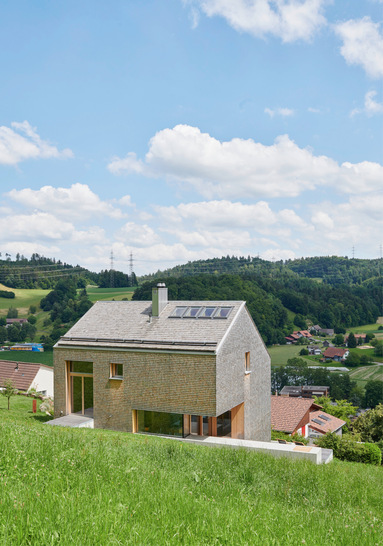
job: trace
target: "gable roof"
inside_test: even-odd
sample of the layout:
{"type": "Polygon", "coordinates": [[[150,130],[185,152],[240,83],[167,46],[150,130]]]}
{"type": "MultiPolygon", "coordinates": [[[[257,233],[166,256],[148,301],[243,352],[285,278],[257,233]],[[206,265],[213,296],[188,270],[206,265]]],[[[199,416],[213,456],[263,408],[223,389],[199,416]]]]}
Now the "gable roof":
{"type": "Polygon", "coordinates": [[[327,358],[332,358],[335,356],[344,357],[344,356],[348,350],[346,349],[339,348],[333,347],[329,347],[324,351],[323,356],[327,358]]]}
{"type": "Polygon", "coordinates": [[[33,363],[9,361],[5,360],[0,360],[0,386],[4,386],[6,380],[11,380],[16,389],[27,391],[33,382],[40,368],[40,364],[33,363]]]}
{"type": "Polygon", "coordinates": [[[98,301],[92,307],[56,344],[55,348],[68,347],[94,347],[147,349],[216,352],[221,342],[241,310],[245,305],[245,301],[169,301],[159,317],[151,317],[152,305],[150,301],[98,301]],[[176,318],[172,316],[176,307],[232,307],[231,311],[227,318],[176,318]]]}
{"type": "Polygon", "coordinates": [[[334,432],[345,425],[346,422],[338,418],[319,410],[320,411],[314,411],[310,413],[310,421],[309,426],[313,429],[324,434],[328,432],[334,432]],[[321,419],[322,414],[326,419],[321,419]],[[320,422],[312,421],[315,419],[320,422]],[[319,425],[319,422],[324,423],[319,425]]]}
{"type": "Polygon", "coordinates": [[[298,398],[294,398],[286,396],[275,396],[271,395],[271,421],[272,429],[290,434],[309,422],[309,418],[307,415],[307,420],[303,422],[305,415],[310,409],[315,410],[321,407],[313,402],[312,399],[298,398]]]}

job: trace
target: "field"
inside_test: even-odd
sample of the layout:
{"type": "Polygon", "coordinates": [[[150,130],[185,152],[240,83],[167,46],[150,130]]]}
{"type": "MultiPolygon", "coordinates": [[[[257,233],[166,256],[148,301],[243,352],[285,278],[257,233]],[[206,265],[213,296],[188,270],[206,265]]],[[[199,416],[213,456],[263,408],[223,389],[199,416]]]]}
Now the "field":
{"type": "Polygon", "coordinates": [[[35,289],[10,289],[1,284],[0,285],[0,290],[12,290],[15,294],[15,298],[13,299],[0,298],[0,316],[6,316],[8,309],[11,307],[17,308],[19,312],[19,318],[27,317],[30,305],[34,305],[38,306],[41,299],[47,295],[51,290],[35,289]]]}
{"type": "Polygon", "coordinates": [[[309,462],[295,462],[241,450],[195,446],[156,437],[88,429],[67,429],[43,425],[46,416],[31,414],[32,400],[16,397],[11,398],[11,412],[6,410],[6,399],[0,396],[0,483],[0,544],[58,544],[213,545],[254,545],[305,544],[309,546],[332,544],[382,544],[383,528],[383,471],[381,467],[335,461],[326,466],[316,466],[309,462]]]}
{"type": "Polygon", "coordinates": [[[131,301],[135,287],[119,288],[99,288],[95,286],[88,286],[87,291],[89,299],[93,302],[100,300],[122,300],[124,297],[131,301]]]}
{"type": "Polygon", "coordinates": [[[377,365],[373,366],[364,366],[353,369],[349,373],[350,379],[357,380],[360,385],[364,387],[367,381],[372,380],[378,380],[383,381],[383,366],[377,365]]]}
{"type": "Polygon", "coordinates": [[[372,323],[374,324],[369,324],[353,327],[347,328],[347,333],[351,332],[356,333],[369,333],[382,334],[383,336],[383,331],[379,331],[378,329],[380,325],[379,323],[372,323]]]}
{"type": "Polygon", "coordinates": [[[44,364],[49,366],[53,366],[53,351],[47,351],[42,353],[38,352],[26,351],[11,351],[0,351],[0,360],[5,360],[36,363],[44,364]]]}
{"type": "Polygon", "coordinates": [[[271,366],[284,366],[287,364],[287,360],[292,358],[297,357],[304,359],[309,365],[316,365],[317,363],[309,359],[299,355],[299,353],[303,346],[301,345],[282,345],[278,346],[268,347],[268,351],[270,355],[271,359],[271,366]]]}

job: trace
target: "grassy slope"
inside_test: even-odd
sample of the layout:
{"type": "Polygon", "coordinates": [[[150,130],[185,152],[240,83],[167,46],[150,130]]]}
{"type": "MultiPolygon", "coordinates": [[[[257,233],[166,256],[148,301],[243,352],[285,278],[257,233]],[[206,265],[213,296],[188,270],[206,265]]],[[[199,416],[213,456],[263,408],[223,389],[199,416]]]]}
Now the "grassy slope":
{"type": "Polygon", "coordinates": [[[268,351],[270,355],[271,359],[271,366],[282,366],[286,365],[288,359],[292,358],[297,357],[304,359],[309,365],[316,365],[316,363],[309,359],[299,355],[300,350],[306,346],[298,345],[283,345],[279,346],[268,347],[268,351]]]}
{"type": "Polygon", "coordinates": [[[18,308],[19,312],[19,319],[27,316],[30,305],[34,305],[38,306],[41,299],[47,295],[51,290],[33,289],[10,289],[4,285],[0,284],[0,290],[12,290],[15,294],[15,298],[13,299],[0,298],[0,316],[5,316],[7,312],[10,307],[18,308]]]}
{"type": "Polygon", "coordinates": [[[378,366],[364,366],[356,368],[351,370],[349,374],[351,379],[356,380],[361,386],[365,386],[365,383],[369,380],[378,380],[383,381],[383,366],[376,365],[378,366]]]}
{"type": "Polygon", "coordinates": [[[240,450],[219,449],[188,445],[160,438],[97,430],[52,428],[43,425],[29,413],[32,401],[16,397],[11,400],[12,411],[6,411],[6,398],[0,398],[0,484],[0,542],[6,544],[198,544],[348,544],[381,544],[383,504],[383,468],[338,462],[323,466],[315,466],[309,462],[299,463],[240,450]]]}
{"type": "Polygon", "coordinates": [[[131,300],[135,288],[131,287],[125,288],[99,288],[95,286],[88,286],[87,291],[89,299],[93,302],[100,300],[122,300],[123,298],[127,298],[131,300]]]}
{"type": "Polygon", "coordinates": [[[5,360],[36,363],[45,364],[49,366],[53,366],[53,351],[47,351],[42,353],[38,352],[26,351],[11,351],[0,351],[0,360],[5,360]]]}

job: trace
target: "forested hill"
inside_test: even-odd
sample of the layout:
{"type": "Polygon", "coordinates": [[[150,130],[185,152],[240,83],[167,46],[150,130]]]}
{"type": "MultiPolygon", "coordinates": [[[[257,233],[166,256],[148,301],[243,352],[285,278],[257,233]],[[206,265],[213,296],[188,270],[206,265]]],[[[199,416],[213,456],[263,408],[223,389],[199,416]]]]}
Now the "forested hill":
{"type": "Polygon", "coordinates": [[[292,272],[287,276],[284,271],[273,270],[273,276],[261,276],[253,271],[237,275],[228,274],[222,275],[201,274],[185,277],[163,277],[146,282],[135,291],[132,299],[141,300],[150,300],[152,287],[159,281],[165,282],[169,290],[169,299],[176,300],[246,300],[248,308],[264,340],[268,345],[285,342],[285,336],[298,328],[307,328],[307,320],[313,324],[319,324],[324,328],[342,328],[375,322],[381,311],[383,303],[383,283],[381,278],[368,281],[359,286],[332,286],[301,277],[292,272]],[[294,315],[288,314],[287,310],[292,311],[294,315]]]}
{"type": "Polygon", "coordinates": [[[196,275],[205,273],[214,274],[223,274],[228,273],[233,274],[253,273],[263,277],[267,276],[271,277],[283,274],[287,276],[295,273],[302,277],[306,277],[318,280],[326,284],[335,285],[345,284],[347,285],[360,284],[365,280],[383,276],[383,259],[377,259],[370,260],[364,259],[350,259],[346,257],[315,257],[292,260],[272,262],[255,257],[234,257],[226,256],[226,257],[195,261],[142,277],[142,281],[168,277],[176,277],[196,275]]]}

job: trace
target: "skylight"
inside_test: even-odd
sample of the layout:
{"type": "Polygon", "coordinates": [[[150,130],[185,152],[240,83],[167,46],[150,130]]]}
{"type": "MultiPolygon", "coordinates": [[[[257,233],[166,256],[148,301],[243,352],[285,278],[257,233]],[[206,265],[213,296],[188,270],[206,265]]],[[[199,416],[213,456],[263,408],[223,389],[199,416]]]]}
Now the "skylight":
{"type": "Polygon", "coordinates": [[[173,312],[170,316],[172,318],[177,318],[220,319],[226,319],[229,315],[233,307],[219,306],[177,306],[173,312]]]}
{"type": "Polygon", "coordinates": [[[325,422],[322,421],[316,418],[315,418],[313,419],[312,420],[312,421],[320,425],[321,426],[325,425],[325,422]]]}
{"type": "Polygon", "coordinates": [[[331,419],[331,418],[322,414],[318,416],[320,417],[318,418],[324,419],[326,421],[330,421],[331,419]]]}

